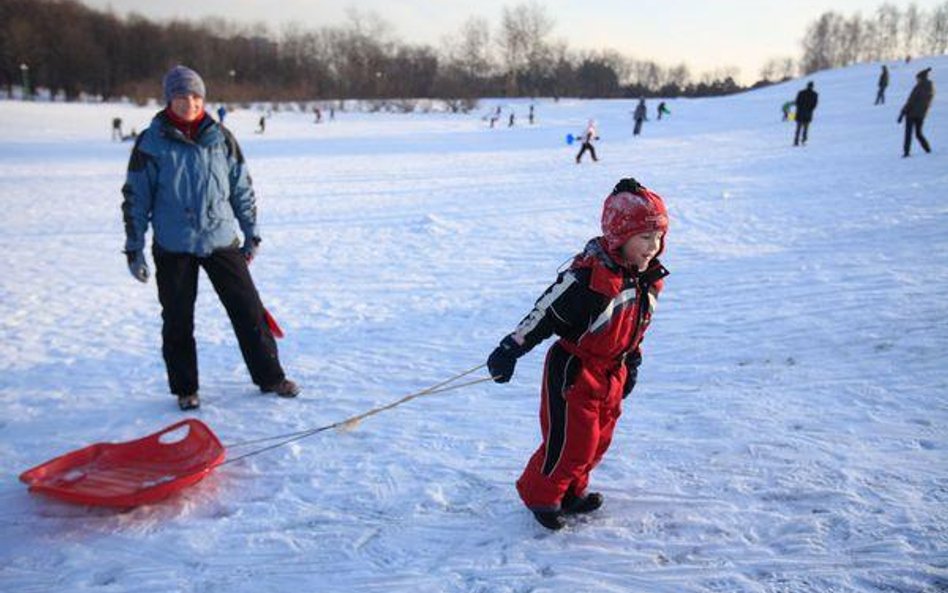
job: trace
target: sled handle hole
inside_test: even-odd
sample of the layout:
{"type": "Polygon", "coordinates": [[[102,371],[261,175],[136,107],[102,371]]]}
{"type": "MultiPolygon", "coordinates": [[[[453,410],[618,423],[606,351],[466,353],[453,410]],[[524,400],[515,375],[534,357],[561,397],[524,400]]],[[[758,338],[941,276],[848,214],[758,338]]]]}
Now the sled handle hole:
{"type": "Polygon", "coordinates": [[[182,441],[186,439],[190,432],[190,425],[183,425],[175,429],[162,433],[158,439],[159,443],[166,445],[174,444],[182,441]]]}
{"type": "Polygon", "coordinates": [[[84,471],[77,469],[72,469],[61,478],[64,483],[73,483],[82,479],[87,475],[84,471]]]}

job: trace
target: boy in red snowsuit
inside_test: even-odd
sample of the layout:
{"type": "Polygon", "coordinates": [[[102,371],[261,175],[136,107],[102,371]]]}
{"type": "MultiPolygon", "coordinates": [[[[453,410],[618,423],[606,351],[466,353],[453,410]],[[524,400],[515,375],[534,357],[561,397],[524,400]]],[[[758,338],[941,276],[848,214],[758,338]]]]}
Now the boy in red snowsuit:
{"type": "Polygon", "coordinates": [[[599,508],[603,501],[602,494],[587,491],[590,472],[597,466],[610,444],[623,400],[634,387],[641,358],[640,345],[668,271],[658,262],[668,225],[667,211],[661,198],[632,179],[622,179],[605,201],[602,217],[602,236],[594,238],[538,300],[513,333],[504,338],[488,359],[488,368],[495,381],[503,384],[511,379],[517,359],[554,333],[559,337],[546,354],[540,412],[542,442],[529,461],[516,486],[523,501],[542,525],[555,531],[566,524],[566,515],[590,512],[599,508]]]}

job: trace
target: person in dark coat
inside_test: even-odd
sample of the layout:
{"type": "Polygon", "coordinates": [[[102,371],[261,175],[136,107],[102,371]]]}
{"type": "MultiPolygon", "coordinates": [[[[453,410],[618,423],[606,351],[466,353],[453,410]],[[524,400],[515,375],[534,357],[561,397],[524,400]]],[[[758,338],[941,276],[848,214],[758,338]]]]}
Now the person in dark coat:
{"type": "Polygon", "coordinates": [[[889,83],[889,73],[886,65],[882,65],[882,70],[878,82],[878,90],[875,105],[885,104],[885,91],[889,83]]]}
{"type": "Polygon", "coordinates": [[[814,82],[808,82],[807,87],[798,93],[795,102],[796,109],[795,120],[797,124],[794,139],[794,146],[798,146],[802,142],[805,146],[808,136],[808,129],[818,102],[818,94],[813,90],[814,86],[814,82]]]}
{"type": "Polygon", "coordinates": [[[931,147],[922,132],[922,126],[933,98],[935,90],[932,82],[928,77],[931,68],[926,68],[916,75],[917,82],[901,111],[898,121],[900,123],[905,119],[905,129],[903,158],[908,157],[910,153],[911,141],[913,130],[917,139],[926,153],[931,153],[931,147]]]}
{"type": "Polygon", "coordinates": [[[647,118],[647,110],[644,98],[640,98],[639,102],[634,111],[633,116],[635,123],[633,134],[635,137],[641,133],[643,123],[647,118]]]}

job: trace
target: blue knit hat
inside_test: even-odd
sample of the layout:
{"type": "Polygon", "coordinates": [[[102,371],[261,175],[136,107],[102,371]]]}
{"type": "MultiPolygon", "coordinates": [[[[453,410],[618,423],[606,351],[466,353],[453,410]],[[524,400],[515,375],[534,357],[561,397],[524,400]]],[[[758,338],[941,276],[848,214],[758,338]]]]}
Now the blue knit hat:
{"type": "Polygon", "coordinates": [[[181,65],[177,65],[167,72],[163,80],[163,89],[165,102],[170,103],[173,98],[184,95],[193,93],[203,98],[206,94],[206,90],[204,82],[198,73],[188,67],[181,65]]]}

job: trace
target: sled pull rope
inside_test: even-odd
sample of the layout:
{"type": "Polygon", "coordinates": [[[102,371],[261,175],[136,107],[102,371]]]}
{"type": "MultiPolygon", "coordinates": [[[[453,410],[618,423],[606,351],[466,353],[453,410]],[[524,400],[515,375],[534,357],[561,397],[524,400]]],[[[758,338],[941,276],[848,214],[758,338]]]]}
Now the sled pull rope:
{"type": "Polygon", "coordinates": [[[492,376],[465,382],[457,383],[458,380],[487,366],[482,364],[422,390],[407,395],[397,400],[343,420],[330,424],[305,430],[225,445],[225,449],[277,440],[278,442],[224,461],[221,465],[232,463],[306,438],[329,430],[336,429],[348,430],[353,428],[364,419],[394,408],[415,399],[431,395],[439,394],[493,380],[492,376]]]}

